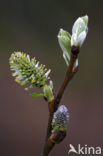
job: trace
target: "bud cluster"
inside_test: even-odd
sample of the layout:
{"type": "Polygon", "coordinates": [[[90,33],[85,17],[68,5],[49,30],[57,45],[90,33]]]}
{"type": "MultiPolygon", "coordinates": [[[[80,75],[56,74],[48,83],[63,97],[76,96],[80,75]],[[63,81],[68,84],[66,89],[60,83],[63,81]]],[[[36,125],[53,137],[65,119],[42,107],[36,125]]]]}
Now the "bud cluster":
{"type": "MultiPolygon", "coordinates": [[[[68,67],[70,60],[70,55],[72,50],[75,54],[74,48],[79,50],[80,46],[81,47],[85,40],[87,35],[88,29],[88,16],[86,15],[87,16],[80,17],[76,20],[73,26],[72,31],[72,35],[71,35],[66,31],[62,29],[60,29],[58,36],[58,38],[59,44],[63,52],[63,57],[68,67]]],[[[77,55],[78,53],[80,51],[77,51],[77,55]]]]}

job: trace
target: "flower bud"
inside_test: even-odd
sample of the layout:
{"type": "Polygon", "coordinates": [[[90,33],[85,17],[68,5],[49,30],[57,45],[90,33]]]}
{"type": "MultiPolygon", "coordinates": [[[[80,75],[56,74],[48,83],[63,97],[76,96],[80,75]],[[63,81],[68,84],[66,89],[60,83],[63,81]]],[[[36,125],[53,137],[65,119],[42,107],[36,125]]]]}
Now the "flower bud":
{"type": "Polygon", "coordinates": [[[54,114],[52,122],[52,128],[53,128],[52,132],[58,131],[62,130],[60,131],[66,131],[67,129],[67,128],[69,117],[68,109],[65,107],[67,106],[61,105],[54,114]]]}
{"type": "Polygon", "coordinates": [[[31,89],[35,87],[37,87],[41,89],[45,86],[47,82],[50,78],[49,75],[51,70],[47,70],[45,67],[45,65],[39,64],[39,60],[38,62],[35,58],[30,59],[30,56],[28,54],[21,52],[14,52],[13,54],[12,52],[9,62],[10,62],[10,66],[11,70],[15,71],[13,72],[13,76],[16,76],[15,81],[22,85],[28,85],[28,87],[24,89],[28,90],[31,89]]]}
{"type": "Polygon", "coordinates": [[[46,97],[48,101],[52,101],[54,98],[52,90],[53,88],[53,84],[51,80],[49,85],[45,85],[43,89],[45,99],[46,97]]]}
{"type": "Polygon", "coordinates": [[[70,59],[71,45],[71,38],[70,34],[66,31],[62,29],[60,29],[58,36],[58,40],[61,48],[63,52],[63,56],[65,60],[67,65],[69,64],[70,59]]]}
{"type": "Polygon", "coordinates": [[[73,26],[72,30],[71,45],[72,46],[76,46],[81,47],[86,38],[86,37],[88,30],[88,25],[87,27],[88,23],[88,16],[86,15],[87,16],[80,17],[76,20],[73,26]]]}

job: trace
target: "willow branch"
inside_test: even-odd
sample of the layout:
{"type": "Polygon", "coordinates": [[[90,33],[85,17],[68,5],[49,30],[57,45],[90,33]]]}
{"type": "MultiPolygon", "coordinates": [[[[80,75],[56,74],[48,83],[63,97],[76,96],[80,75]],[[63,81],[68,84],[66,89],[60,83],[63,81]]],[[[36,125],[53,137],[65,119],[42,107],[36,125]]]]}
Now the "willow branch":
{"type": "Polygon", "coordinates": [[[54,111],[54,100],[49,102],[48,101],[49,113],[49,117],[47,130],[45,140],[43,149],[42,156],[48,156],[48,154],[54,146],[54,143],[51,143],[49,139],[49,142],[48,139],[50,136],[52,128],[51,125],[53,117],[54,111]]]}
{"type": "Polygon", "coordinates": [[[54,108],[55,106],[54,111],[58,110],[57,109],[59,104],[65,90],[67,86],[70,81],[74,76],[77,71],[78,68],[74,70],[73,69],[74,64],[77,58],[77,55],[73,55],[73,53],[71,56],[70,63],[65,76],[64,80],[58,93],[54,101],[54,108]]]}
{"type": "Polygon", "coordinates": [[[67,85],[74,76],[78,69],[78,67],[77,67],[73,69],[74,65],[75,62],[78,56],[79,49],[73,49],[71,55],[70,63],[67,70],[64,80],[56,97],[54,100],[48,103],[49,109],[49,113],[50,111],[49,115],[49,119],[48,124],[47,133],[46,137],[43,151],[42,156],[48,156],[50,152],[53,148],[55,145],[55,143],[51,142],[50,138],[52,127],[51,125],[53,118],[54,113],[57,109],[61,99],[65,90],[67,85]]]}

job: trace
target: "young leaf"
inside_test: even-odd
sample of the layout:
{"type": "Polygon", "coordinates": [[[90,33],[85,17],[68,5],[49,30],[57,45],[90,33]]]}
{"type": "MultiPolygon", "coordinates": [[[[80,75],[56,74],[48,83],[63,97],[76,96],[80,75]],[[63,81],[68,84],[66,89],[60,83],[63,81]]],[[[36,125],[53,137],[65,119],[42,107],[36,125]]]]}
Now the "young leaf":
{"type": "Polygon", "coordinates": [[[59,33],[57,37],[58,37],[59,44],[63,52],[63,56],[65,61],[67,65],[69,65],[70,59],[71,45],[71,38],[70,34],[66,31],[62,29],[60,29],[59,33]]]}
{"type": "Polygon", "coordinates": [[[37,92],[29,94],[33,97],[40,97],[45,95],[42,93],[35,93],[37,92]]]}

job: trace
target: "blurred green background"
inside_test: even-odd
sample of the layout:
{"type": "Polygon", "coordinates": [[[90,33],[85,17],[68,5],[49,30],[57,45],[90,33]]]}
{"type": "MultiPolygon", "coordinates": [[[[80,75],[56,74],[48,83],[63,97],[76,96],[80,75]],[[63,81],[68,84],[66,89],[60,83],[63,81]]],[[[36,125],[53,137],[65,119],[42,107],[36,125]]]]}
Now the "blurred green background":
{"type": "Polygon", "coordinates": [[[0,90],[1,94],[0,99],[0,156],[40,156],[41,151],[45,135],[48,118],[48,110],[47,103],[41,98],[34,98],[29,96],[28,92],[24,91],[24,88],[14,82],[14,78],[11,76],[11,72],[9,68],[9,57],[13,51],[22,51],[30,54],[31,57],[36,57],[41,63],[46,64],[47,68],[52,68],[51,77],[54,83],[55,94],[57,93],[67,68],[62,56],[62,52],[58,44],[57,35],[60,28],[63,28],[71,33],[72,26],[75,20],[80,16],[88,14],[89,18],[89,30],[87,38],[81,50],[79,57],[79,70],[67,88],[60,104],[64,104],[68,107],[70,115],[70,119],[68,127],[67,137],[61,144],[56,146],[50,155],[57,156],[67,156],[70,143],[77,147],[77,144],[92,146],[103,146],[103,71],[103,42],[103,22],[102,18],[103,14],[103,0],[89,0],[51,0],[17,0],[1,0],[0,7],[0,79],[1,85],[0,90]]]}

